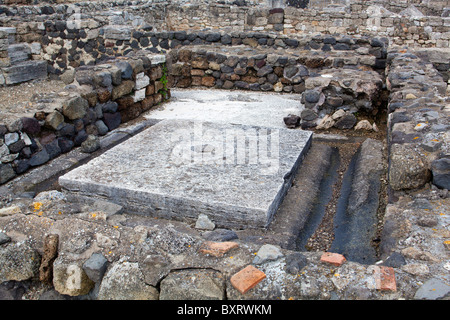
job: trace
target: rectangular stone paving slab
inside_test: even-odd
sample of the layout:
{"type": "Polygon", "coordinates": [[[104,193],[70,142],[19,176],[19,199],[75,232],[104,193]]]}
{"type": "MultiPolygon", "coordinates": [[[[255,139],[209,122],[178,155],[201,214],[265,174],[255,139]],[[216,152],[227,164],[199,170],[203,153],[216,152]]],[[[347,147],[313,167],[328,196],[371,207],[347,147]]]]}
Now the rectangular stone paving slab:
{"type": "Polygon", "coordinates": [[[300,103],[301,95],[295,94],[266,93],[247,91],[241,91],[237,90],[231,91],[220,89],[197,90],[193,89],[185,90],[175,88],[171,90],[171,99],[156,109],[151,110],[148,114],[144,115],[146,118],[163,120],[168,119],[184,119],[211,122],[220,122],[281,128],[285,128],[283,118],[290,114],[300,116],[304,106],[300,103]]]}
{"type": "Polygon", "coordinates": [[[306,152],[311,142],[311,132],[298,130],[182,120],[163,120],[85,164],[60,177],[59,182],[67,195],[90,199],[105,199],[123,206],[126,212],[135,213],[170,219],[193,221],[200,214],[205,214],[218,226],[240,229],[266,227],[270,222],[288,190],[306,152]]]}

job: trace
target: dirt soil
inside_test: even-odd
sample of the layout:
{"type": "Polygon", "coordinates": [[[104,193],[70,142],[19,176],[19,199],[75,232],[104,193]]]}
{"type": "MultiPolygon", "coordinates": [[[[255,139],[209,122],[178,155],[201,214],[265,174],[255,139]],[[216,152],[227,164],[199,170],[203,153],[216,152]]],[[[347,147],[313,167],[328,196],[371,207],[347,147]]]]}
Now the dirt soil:
{"type": "Polygon", "coordinates": [[[40,109],[36,103],[38,99],[48,94],[56,93],[62,90],[65,85],[62,81],[56,80],[36,80],[16,85],[5,87],[0,87],[0,124],[8,123],[10,119],[14,119],[28,113],[32,116],[40,109]]]}

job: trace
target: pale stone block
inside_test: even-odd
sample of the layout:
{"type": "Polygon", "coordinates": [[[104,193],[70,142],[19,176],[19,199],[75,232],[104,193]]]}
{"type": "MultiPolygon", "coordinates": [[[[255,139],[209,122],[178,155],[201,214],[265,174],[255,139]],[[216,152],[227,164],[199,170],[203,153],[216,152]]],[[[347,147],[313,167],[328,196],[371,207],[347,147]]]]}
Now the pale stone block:
{"type": "Polygon", "coordinates": [[[310,144],[312,132],[279,128],[271,128],[185,120],[164,120],[107,151],[100,156],[60,177],[59,182],[67,195],[83,198],[102,198],[122,205],[125,211],[169,219],[182,220],[195,220],[199,214],[206,214],[217,226],[239,228],[265,227],[269,224],[286,194],[310,144]]]}

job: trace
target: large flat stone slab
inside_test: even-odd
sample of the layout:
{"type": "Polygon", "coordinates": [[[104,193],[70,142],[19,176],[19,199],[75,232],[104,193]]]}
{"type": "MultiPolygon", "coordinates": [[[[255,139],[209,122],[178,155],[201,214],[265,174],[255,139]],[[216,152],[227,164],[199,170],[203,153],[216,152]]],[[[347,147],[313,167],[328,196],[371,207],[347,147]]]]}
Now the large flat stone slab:
{"type": "Polygon", "coordinates": [[[5,83],[8,85],[15,84],[32,80],[39,79],[43,79],[47,77],[47,62],[43,60],[32,60],[28,61],[22,61],[15,64],[9,67],[3,68],[3,72],[5,79],[5,83]]]}
{"type": "Polygon", "coordinates": [[[268,226],[291,184],[293,178],[311,142],[311,132],[306,131],[187,120],[163,120],[85,164],[60,177],[59,182],[67,196],[107,199],[123,206],[128,212],[179,220],[196,220],[199,214],[206,214],[218,226],[241,229],[268,226]]]}
{"type": "Polygon", "coordinates": [[[280,128],[285,128],[283,118],[290,114],[300,115],[304,107],[301,103],[301,95],[295,94],[267,93],[235,90],[211,89],[206,90],[198,89],[187,89],[171,88],[171,99],[160,106],[160,108],[149,111],[145,116],[146,118],[159,120],[168,119],[185,119],[212,122],[220,122],[280,128]]]}

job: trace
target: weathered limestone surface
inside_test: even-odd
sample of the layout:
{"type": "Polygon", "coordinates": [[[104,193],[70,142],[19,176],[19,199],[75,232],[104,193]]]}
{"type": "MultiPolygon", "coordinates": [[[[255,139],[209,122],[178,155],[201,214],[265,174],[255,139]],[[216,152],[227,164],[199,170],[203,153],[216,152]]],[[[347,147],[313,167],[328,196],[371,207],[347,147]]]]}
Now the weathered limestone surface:
{"type": "Polygon", "coordinates": [[[288,189],[294,174],[309,146],[312,133],[303,131],[188,121],[189,120],[172,121],[166,120],[159,123],[112,149],[85,165],[70,172],[59,179],[61,186],[70,194],[88,197],[107,198],[122,205],[129,211],[176,219],[189,218],[195,220],[200,213],[207,214],[216,225],[238,228],[263,227],[269,223],[288,189]]]}
{"type": "Polygon", "coordinates": [[[276,128],[285,128],[283,117],[287,114],[293,114],[299,116],[304,107],[300,102],[300,96],[295,94],[264,93],[258,92],[240,91],[232,91],[217,89],[204,90],[191,88],[193,89],[171,89],[171,99],[159,107],[144,115],[147,119],[156,119],[160,120],[169,119],[173,120],[184,119],[211,122],[221,122],[269,127],[276,128]]]}
{"type": "MultiPolygon", "coordinates": [[[[31,54],[51,62],[48,69],[54,77],[67,68],[100,61],[107,56],[121,55],[132,49],[147,48],[155,52],[192,44],[246,45],[256,49],[265,46],[282,51],[278,61],[273,55],[253,60],[252,78],[240,79],[245,76],[247,61],[233,58],[218,62],[223,56],[193,61],[189,69],[177,64],[180,75],[191,79],[188,85],[302,93],[311,108],[301,115],[306,126],[318,116],[313,109],[318,103],[339,109],[326,120],[339,120],[329,126],[347,129],[353,126],[357,118],[343,110],[344,102],[339,95],[313,92],[317,84],[308,89],[308,82],[320,79],[321,68],[330,66],[362,71],[388,68],[386,85],[389,92],[388,145],[391,159],[389,187],[395,189],[386,209],[380,245],[380,260],[374,265],[361,265],[349,260],[333,264],[323,261],[321,252],[299,252],[248,243],[236,237],[231,249],[219,257],[200,249],[208,232],[193,231],[188,225],[146,217],[139,221],[134,215],[103,212],[96,207],[76,208],[80,203],[60,199],[61,203],[33,207],[31,199],[15,199],[15,205],[1,209],[0,222],[0,282],[29,280],[36,277],[46,234],[57,233],[63,237],[53,273],[54,289],[62,294],[103,299],[223,298],[238,299],[448,299],[449,295],[449,186],[448,84],[449,68],[447,53],[450,39],[448,9],[441,13],[442,1],[424,1],[416,8],[408,4],[421,1],[384,2],[354,1],[348,6],[321,6],[328,1],[302,1],[301,10],[258,8],[259,1],[222,1],[209,6],[173,3],[165,16],[155,17],[152,11],[166,5],[165,1],[150,4],[143,0],[132,1],[112,0],[71,5],[1,6],[3,25],[17,25],[19,40],[43,46],[42,50],[20,45],[10,46],[14,27],[0,30],[0,66],[10,68],[12,63],[23,63],[31,54]],[[387,55],[387,37],[391,44],[443,48],[442,58],[402,49],[387,55]],[[292,65],[287,51],[297,49],[310,51],[302,65],[310,64],[307,76],[303,67],[292,65]],[[242,277],[243,287],[230,280],[252,263],[257,264],[259,279],[242,277]],[[95,259],[94,254],[103,257],[92,275],[85,262],[95,259]],[[160,32],[145,23],[156,22],[175,31],[160,32]],[[180,31],[225,26],[227,31],[180,31]],[[321,36],[301,36],[311,32],[326,32],[321,36]],[[378,38],[352,36],[365,33],[378,38]],[[102,11],[116,5],[117,11],[102,11]],[[336,51],[344,53],[343,57],[336,56],[336,51]],[[350,35],[338,38],[337,33],[350,35]]],[[[144,75],[136,70],[141,66],[134,64],[118,72],[114,67],[88,78],[98,91],[83,96],[89,103],[88,117],[74,123],[66,123],[62,113],[53,113],[0,126],[0,183],[6,182],[27,169],[42,163],[71,148],[64,144],[40,141],[45,149],[31,151],[36,145],[33,135],[39,133],[44,124],[63,136],[72,134],[75,127],[104,133],[117,127],[121,120],[132,118],[158,101],[144,100],[143,88],[154,73],[144,75]],[[125,81],[136,80],[133,89],[140,91],[128,96],[132,87],[128,82],[117,95],[117,102],[109,102],[111,85],[120,86],[121,76],[125,81]],[[17,153],[22,150],[31,159],[16,162],[17,153]],[[96,129],[92,125],[93,111],[97,114],[96,129]]],[[[195,145],[188,154],[181,145],[175,163],[181,166],[187,161],[195,168],[194,155],[201,155],[202,167],[220,162],[217,146],[209,141],[195,145]]],[[[142,144],[138,147],[148,153],[138,160],[117,156],[113,168],[126,177],[139,171],[135,166],[130,172],[124,164],[140,162],[154,166],[153,148],[144,149],[142,144]]],[[[222,240],[235,231],[215,228],[217,216],[209,214],[211,224],[207,231],[222,240]]],[[[172,183],[157,176],[155,181],[172,192],[187,187],[182,183],[172,183]]],[[[207,194],[214,181],[208,181],[191,189],[207,194]]],[[[356,97],[359,106],[371,111],[370,99],[356,97]]],[[[162,82],[156,82],[144,94],[149,97],[161,88],[162,82]]],[[[145,214],[148,208],[136,203],[124,203],[127,210],[134,205],[145,214]]],[[[249,174],[243,176],[249,185],[261,176],[249,174]]],[[[4,4],[28,4],[28,0],[5,0],[4,4]]],[[[22,69],[15,75],[22,76],[33,69],[22,69]]],[[[99,198],[110,194],[100,187],[99,198]]],[[[96,174],[103,179],[106,165],[96,174]]],[[[66,77],[72,82],[75,74],[69,71],[66,77]]],[[[76,141],[88,138],[85,131],[76,141]]],[[[339,90],[347,85],[341,82],[335,88],[339,90]]],[[[184,136],[179,136],[173,142],[183,142],[184,136]]],[[[11,82],[4,74],[0,82],[11,82]]],[[[0,298],[5,286],[3,282],[0,286],[0,298]]],[[[351,201],[358,212],[357,201],[351,201]]],[[[251,194],[242,192],[242,199],[251,194]]]]}

